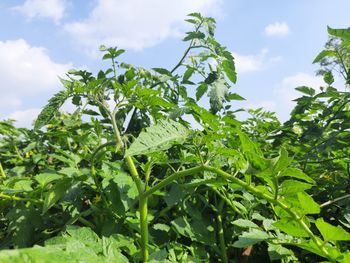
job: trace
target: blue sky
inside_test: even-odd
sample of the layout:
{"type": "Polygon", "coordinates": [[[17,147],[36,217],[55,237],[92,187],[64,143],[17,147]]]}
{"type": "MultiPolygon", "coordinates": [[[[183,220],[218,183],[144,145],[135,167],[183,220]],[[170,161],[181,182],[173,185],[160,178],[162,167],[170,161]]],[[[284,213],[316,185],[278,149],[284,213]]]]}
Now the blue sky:
{"type": "Polygon", "coordinates": [[[106,65],[101,62],[98,46],[102,44],[121,47],[127,50],[121,59],[126,62],[145,67],[160,67],[171,68],[181,56],[186,46],[181,40],[187,28],[183,21],[189,12],[197,12],[214,17],[217,21],[216,36],[219,42],[226,46],[234,54],[238,75],[237,84],[232,87],[232,91],[244,96],[248,101],[237,102],[237,107],[253,108],[262,107],[276,112],[282,120],[286,120],[293,105],[292,101],[297,95],[293,88],[302,85],[309,85],[315,87],[322,85],[322,80],[314,74],[318,65],[312,65],[313,59],[322,48],[327,39],[326,27],[342,28],[350,26],[350,0],[303,0],[286,1],[270,0],[264,1],[252,0],[90,0],[3,0],[0,3],[0,119],[9,118],[18,119],[18,126],[28,126],[51,96],[61,88],[57,76],[64,76],[65,72],[72,68],[86,68],[93,72],[106,65]]]}

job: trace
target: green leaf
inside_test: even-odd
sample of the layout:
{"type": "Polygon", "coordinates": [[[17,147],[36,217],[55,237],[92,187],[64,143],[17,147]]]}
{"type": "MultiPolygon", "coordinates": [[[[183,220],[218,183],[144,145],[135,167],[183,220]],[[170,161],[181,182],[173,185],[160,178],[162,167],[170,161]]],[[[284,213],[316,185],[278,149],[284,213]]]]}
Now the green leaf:
{"type": "Polygon", "coordinates": [[[238,101],[246,100],[246,99],[236,93],[231,93],[227,96],[227,100],[240,100],[238,101]]]}
{"type": "Polygon", "coordinates": [[[303,180],[309,183],[315,184],[314,183],[316,182],[313,179],[308,176],[303,172],[300,169],[294,168],[289,167],[280,172],[279,175],[281,177],[291,177],[303,180]]]}
{"type": "Polygon", "coordinates": [[[295,88],[295,90],[299,91],[307,95],[311,96],[315,95],[315,90],[312,88],[304,86],[300,86],[300,87],[295,88]]]}
{"type": "Polygon", "coordinates": [[[211,89],[209,93],[209,99],[211,112],[215,113],[222,109],[223,105],[224,102],[228,94],[228,88],[226,83],[224,79],[217,79],[213,84],[211,89]]]}
{"type": "Polygon", "coordinates": [[[334,226],[326,222],[321,218],[320,218],[318,219],[317,219],[315,224],[316,224],[317,229],[320,231],[325,241],[350,241],[350,233],[349,233],[341,227],[339,226],[334,226]]]}
{"type": "Polygon", "coordinates": [[[218,75],[217,72],[213,71],[214,72],[210,72],[204,81],[205,83],[209,85],[213,83],[218,79],[218,75]]]}
{"type": "Polygon", "coordinates": [[[248,246],[253,245],[268,239],[270,238],[269,234],[261,230],[252,228],[249,232],[243,232],[241,236],[240,234],[238,241],[235,241],[233,244],[234,247],[240,248],[244,248],[248,246]]]}
{"type": "Polygon", "coordinates": [[[268,168],[254,175],[257,177],[263,180],[270,186],[273,191],[274,192],[275,192],[277,188],[277,184],[275,178],[275,172],[270,168],[268,168]]]}
{"type": "Polygon", "coordinates": [[[232,83],[236,83],[237,79],[237,75],[235,71],[235,65],[233,60],[234,59],[230,60],[227,59],[223,61],[222,66],[228,78],[232,83]]]}
{"type": "Polygon", "coordinates": [[[171,78],[172,74],[172,73],[166,69],[162,68],[152,68],[154,71],[160,74],[170,76],[171,78]]]}
{"type": "Polygon", "coordinates": [[[193,74],[194,72],[194,68],[190,67],[188,67],[183,76],[182,82],[184,83],[188,82],[190,78],[193,74]]]}
{"type": "Polygon", "coordinates": [[[178,203],[178,202],[182,200],[186,193],[182,187],[181,187],[177,184],[172,184],[170,189],[164,198],[165,201],[168,207],[171,207],[178,203]]]}
{"type": "Polygon", "coordinates": [[[46,195],[45,198],[44,202],[43,209],[42,213],[45,214],[57,201],[61,199],[68,189],[70,188],[71,182],[70,180],[66,179],[67,180],[62,180],[57,182],[49,191],[46,195]]]}
{"type": "Polygon", "coordinates": [[[146,131],[141,132],[137,139],[136,139],[126,151],[125,156],[132,156],[136,155],[147,154],[155,152],[167,150],[175,144],[180,144],[184,142],[189,135],[189,131],[186,127],[179,123],[169,119],[167,120],[160,120],[157,124],[147,128],[146,131]]]}
{"type": "Polygon", "coordinates": [[[257,168],[262,169],[266,168],[267,164],[266,160],[265,160],[262,152],[258,146],[244,133],[240,132],[238,132],[239,138],[241,143],[241,147],[246,158],[250,161],[252,166],[257,168]]]}
{"type": "Polygon", "coordinates": [[[259,228],[259,226],[252,222],[252,221],[244,219],[238,219],[234,221],[233,220],[232,224],[243,228],[251,228],[249,227],[255,228],[259,228]]]}
{"type": "Polygon", "coordinates": [[[301,227],[298,222],[291,218],[283,218],[273,224],[276,227],[287,234],[297,237],[307,237],[309,236],[307,232],[302,228],[301,227]]]}
{"type": "Polygon", "coordinates": [[[204,83],[203,83],[197,87],[196,94],[196,99],[198,102],[207,91],[208,89],[208,84],[204,83]]]}
{"type": "Polygon", "coordinates": [[[283,196],[294,195],[298,193],[298,192],[302,192],[306,190],[311,188],[312,186],[311,184],[305,183],[299,181],[293,180],[286,180],[284,181],[283,181],[280,187],[280,189],[279,194],[283,196]]]}
{"type": "Polygon", "coordinates": [[[51,172],[53,173],[41,173],[37,175],[34,177],[35,179],[40,185],[43,188],[49,183],[59,179],[62,178],[62,175],[55,173],[51,172]]]}
{"type": "Polygon", "coordinates": [[[205,38],[205,34],[201,32],[197,31],[199,32],[187,32],[186,35],[187,33],[186,37],[184,37],[183,41],[188,41],[194,39],[203,39],[205,38]]]}
{"type": "Polygon", "coordinates": [[[53,117],[54,115],[68,98],[70,94],[66,91],[61,91],[57,93],[49,100],[48,104],[43,108],[36,120],[34,125],[34,129],[37,130],[49,123],[49,122],[53,117]]]}
{"type": "Polygon", "coordinates": [[[330,35],[338,37],[345,41],[350,41],[350,28],[342,29],[334,29],[328,26],[327,29],[327,30],[330,35]]]}
{"type": "Polygon", "coordinates": [[[162,231],[167,232],[169,232],[170,228],[169,226],[165,224],[158,223],[154,225],[153,224],[153,229],[162,231]]]}
{"type": "Polygon", "coordinates": [[[300,205],[302,208],[304,214],[319,214],[320,212],[320,206],[315,202],[311,196],[304,192],[300,192],[297,194],[300,205]]]}
{"type": "Polygon", "coordinates": [[[274,168],[274,171],[278,172],[283,170],[289,166],[292,160],[292,159],[288,157],[288,153],[286,149],[285,148],[281,148],[279,154],[279,155],[275,160],[273,170],[274,168]]]}
{"type": "Polygon", "coordinates": [[[268,251],[269,257],[271,261],[275,260],[279,260],[287,257],[290,256],[294,255],[293,251],[286,248],[280,245],[277,245],[268,243],[268,251]]]}
{"type": "Polygon", "coordinates": [[[328,71],[323,74],[323,79],[325,82],[326,83],[329,85],[333,84],[334,80],[334,78],[332,72],[328,71]]]}
{"type": "Polygon", "coordinates": [[[205,129],[207,126],[208,125],[212,130],[216,131],[218,130],[221,124],[220,123],[216,116],[211,113],[205,109],[201,107],[196,104],[192,103],[188,104],[191,108],[196,114],[194,117],[198,123],[200,123],[205,129]]]}
{"type": "Polygon", "coordinates": [[[324,50],[320,52],[316,57],[313,62],[313,63],[317,63],[321,61],[323,58],[328,57],[332,57],[336,56],[336,55],[335,51],[329,50],[324,50]]]}

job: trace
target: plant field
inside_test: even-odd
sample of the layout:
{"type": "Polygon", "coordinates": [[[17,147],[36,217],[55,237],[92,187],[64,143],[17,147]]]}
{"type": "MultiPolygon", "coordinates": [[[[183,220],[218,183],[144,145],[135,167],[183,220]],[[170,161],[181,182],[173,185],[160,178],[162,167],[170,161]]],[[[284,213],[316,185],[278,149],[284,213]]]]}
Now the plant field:
{"type": "Polygon", "coordinates": [[[273,113],[260,108],[247,111],[248,117],[241,122],[236,115],[245,110],[237,108],[235,101],[245,99],[233,91],[237,76],[233,55],[215,39],[215,20],[193,12],[186,21],[194,27],[183,39],[189,46],[173,69],[156,68],[146,69],[121,62],[123,49],[101,46],[102,58],[111,65],[95,74],[82,70],[72,70],[60,79],[64,88],[50,99],[37,118],[32,129],[19,128],[10,120],[0,121],[0,263],[43,262],[306,262],[350,262],[350,94],[347,90],[350,84],[350,29],[328,29],[329,41],[312,63],[318,63],[325,84],[321,87],[295,87],[301,93],[288,121],[282,124],[273,113]],[[75,106],[74,113],[64,113],[59,110],[66,101],[75,106]],[[332,86],[337,75],[342,77],[343,91],[332,86]]]}

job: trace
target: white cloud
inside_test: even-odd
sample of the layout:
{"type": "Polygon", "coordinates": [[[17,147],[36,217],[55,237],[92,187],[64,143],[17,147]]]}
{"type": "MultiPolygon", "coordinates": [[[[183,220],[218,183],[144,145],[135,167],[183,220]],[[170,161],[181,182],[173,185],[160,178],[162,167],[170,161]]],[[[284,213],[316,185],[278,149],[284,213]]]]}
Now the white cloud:
{"type": "Polygon", "coordinates": [[[31,127],[34,120],[38,115],[40,113],[40,109],[32,108],[33,109],[29,109],[20,111],[16,111],[7,116],[8,119],[13,119],[17,121],[15,123],[16,127],[24,127],[29,128],[31,127]]]}
{"type": "Polygon", "coordinates": [[[316,76],[301,72],[294,75],[283,78],[283,79],[276,89],[275,88],[275,93],[285,100],[285,102],[290,104],[294,104],[293,100],[301,96],[303,94],[295,90],[296,87],[302,86],[306,86],[311,87],[317,90],[318,90],[320,86],[324,85],[324,82],[320,76],[316,76]]]}
{"type": "Polygon", "coordinates": [[[266,26],[264,31],[267,36],[285,36],[289,34],[290,34],[290,30],[288,24],[285,22],[275,22],[266,26]]]}
{"type": "Polygon", "coordinates": [[[62,75],[73,66],[69,63],[65,64],[54,63],[48,55],[46,50],[42,47],[32,47],[24,39],[17,39],[19,40],[0,42],[0,77],[2,84],[0,87],[2,94],[10,93],[11,94],[24,95],[36,93],[43,91],[52,90],[60,86],[57,75],[62,75]]]}
{"type": "Polygon", "coordinates": [[[53,20],[57,25],[63,16],[66,6],[66,0],[26,0],[22,5],[16,6],[13,9],[21,13],[26,16],[30,20],[34,18],[39,17],[49,18],[53,20]]]}
{"type": "Polygon", "coordinates": [[[9,109],[14,109],[20,107],[22,103],[20,99],[15,97],[9,97],[5,96],[1,98],[0,99],[0,103],[1,107],[9,109]]]}
{"type": "Polygon", "coordinates": [[[142,0],[131,0],[127,1],[117,0],[98,0],[95,7],[86,19],[69,23],[65,25],[65,30],[70,33],[75,40],[89,53],[94,53],[101,44],[109,46],[116,46],[125,48],[138,50],[155,45],[168,37],[180,36],[179,35],[183,26],[183,21],[188,13],[195,12],[200,12],[204,14],[212,14],[219,11],[219,7],[222,0],[194,0],[190,1],[184,0],[150,0],[146,1],[142,0]]]}
{"type": "Polygon", "coordinates": [[[274,57],[267,57],[269,50],[265,48],[261,50],[258,54],[250,55],[242,55],[235,52],[231,52],[235,59],[235,62],[236,70],[238,74],[242,74],[254,72],[262,70],[271,63],[275,63],[280,61],[282,59],[280,56],[274,57]]]}
{"type": "Polygon", "coordinates": [[[36,47],[30,46],[24,39],[17,39],[19,40],[0,42],[0,77],[1,81],[0,90],[1,95],[0,104],[0,115],[6,114],[6,112],[19,110],[23,103],[21,102],[29,99],[34,100],[35,96],[44,92],[52,92],[61,87],[57,76],[62,76],[73,66],[69,63],[65,64],[60,64],[53,61],[48,55],[46,50],[42,47],[36,47]]]}

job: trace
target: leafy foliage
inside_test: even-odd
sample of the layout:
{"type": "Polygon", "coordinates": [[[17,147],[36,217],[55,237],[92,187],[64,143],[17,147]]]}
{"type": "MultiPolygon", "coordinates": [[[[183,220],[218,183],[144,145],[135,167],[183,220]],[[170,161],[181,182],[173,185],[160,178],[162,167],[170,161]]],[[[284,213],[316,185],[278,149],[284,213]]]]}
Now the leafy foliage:
{"type": "Polygon", "coordinates": [[[215,20],[193,12],[186,21],[194,26],[194,30],[187,33],[183,40],[189,44],[182,58],[172,69],[135,67],[118,60],[125,50],[102,46],[103,59],[111,61],[111,67],[94,74],[86,71],[70,71],[62,82],[66,90],[55,95],[43,109],[32,130],[15,128],[12,121],[0,121],[0,262],[207,262],[268,262],[278,260],[282,262],[350,262],[349,244],[350,208],[347,201],[349,197],[349,93],[333,88],[333,70],[340,68],[347,86],[349,54],[348,29],[328,29],[331,40],[313,62],[322,64],[320,74],[324,75],[325,85],[318,90],[304,86],[295,88],[302,93],[287,123],[281,124],[273,113],[258,109],[249,110],[250,117],[243,121],[238,120],[230,102],[244,99],[236,93],[231,93],[231,84],[236,82],[235,63],[231,53],[214,39],[215,20]],[[59,108],[70,98],[77,109],[71,114],[59,112],[59,108]],[[201,107],[201,99],[209,103],[208,109],[201,107]],[[200,129],[190,128],[193,123],[200,129]]]}

